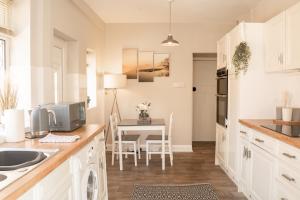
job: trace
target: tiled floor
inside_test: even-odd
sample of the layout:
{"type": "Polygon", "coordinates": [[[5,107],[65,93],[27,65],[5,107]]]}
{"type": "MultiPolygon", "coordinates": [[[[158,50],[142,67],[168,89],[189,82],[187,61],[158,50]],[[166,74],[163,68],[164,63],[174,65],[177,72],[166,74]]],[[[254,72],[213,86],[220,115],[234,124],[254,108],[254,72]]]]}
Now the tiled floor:
{"type": "Polygon", "coordinates": [[[176,153],[174,156],[174,166],[170,167],[168,156],[167,159],[166,171],[161,171],[161,160],[159,155],[153,155],[149,167],[146,167],[145,162],[145,154],[142,154],[142,158],[138,163],[138,167],[134,167],[133,159],[132,156],[125,160],[124,165],[124,171],[119,171],[118,161],[115,161],[115,166],[111,166],[111,154],[110,151],[107,155],[108,181],[109,200],[121,200],[130,199],[131,193],[133,188],[133,184],[137,183],[156,184],[169,184],[192,183],[211,183],[214,187],[219,196],[220,200],[242,200],[246,199],[242,194],[237,192],[237,188],[235,185],[219,167],[214,165],[214,150],[215,148],[214,143],[209,142],[193,143],[193,153],[176,153]]]}

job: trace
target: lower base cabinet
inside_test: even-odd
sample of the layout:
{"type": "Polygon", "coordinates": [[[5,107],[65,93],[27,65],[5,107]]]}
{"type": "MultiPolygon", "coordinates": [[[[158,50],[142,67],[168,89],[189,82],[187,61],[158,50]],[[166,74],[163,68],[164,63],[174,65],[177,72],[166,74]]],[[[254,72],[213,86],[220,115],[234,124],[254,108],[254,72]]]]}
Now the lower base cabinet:
{"type": "Polygon", "coordinates": [[[251,177],[250,178],[250,192],[251,190],[250,196],[252,199],[261,200],[274,200],[273,193],[274,184],[273,186],[274,175],[275,165],[276,161],[274,157],[265,151],[253,144],[251,144],[250,173],[251,177]]]}
{"type": "MultiPolygon", "coordinates": [[[[89,197],[81,197],[82,191],[79,191],[79,195],[74,191],[76,187],[74,183],[80,182],[76,178],[72,173],[72,169],[74,169],[72,158],[70,158],[63,163],[39,182],[34,187],[17,199],[22,200],[72,200],[76,199],[85,200],[89,197]]],[[[94,164],[97,165],[98,181],[98,188],[97,200],[108,200],[107,183],[106,160],[106,151],[105,144],[104,133],[102,133],[97,135],[93,141],[90,144],[93,142],[95,144],[97,155],[97,162],[94,164]]],[[[88,190],[93,188],[87,188],[88,190]]],[[[93,181],[89,179],[88,181],[93,181]]]]}
{"type": "Polygon", "coordinates": [[[239,141],[239,151],[238,184],[239,191],[244,193],[247,198],[253,200],[300,200],[300,165],[299,167],[300,159],[299,160],[300,150],[272,138],[264,134],[242,126],[241,125],[239,141]]]}
{"type": "Polygon", "coordinates": [[[25,200],[71,200],[73,199],[72,190],[72,179],[70,171],[69,162],[69,160],[67,160],[56,169],[48,175],[35,186],[18,199],[25,200]]]}

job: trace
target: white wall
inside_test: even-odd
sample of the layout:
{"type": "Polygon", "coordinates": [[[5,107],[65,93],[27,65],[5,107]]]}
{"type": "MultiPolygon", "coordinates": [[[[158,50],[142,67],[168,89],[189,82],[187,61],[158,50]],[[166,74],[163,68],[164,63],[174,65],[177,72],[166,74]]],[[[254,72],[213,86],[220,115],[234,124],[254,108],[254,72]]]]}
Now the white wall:
{"type": "Polygon", "coordinates": [[[252,9],[248,12],[239,17],[239,20],[244,20],[247,22],[265,22],[274,16],[278,14],[282,11],[288,8],[298,2],[300,1],[298,0],[262,0],[256,7],[252,9]]]}
{"type": "Polygon", "coordinates": [[[15,0],[13,3],[12,21],[16,36],[12,38],[12,60],[11,64],[12,68],[26,68],[15,72],[20,80],[21,99],[26,98],[26,102],[21,106],[26,108],[40,104],[50,103],[54,102],[53,83],[51,53],[54,37],[54,33],[58,33],[67,40],[69,51],[68,55],[70,59],[68,63],[67,80],[71,80],[68,85],[70,93],[75,94],[73,100],[80,101],[86,101],[86,50],[90,49],[94,50],[97,56],[96,61],[98,75],[97,82],[97,107],[87,110],[87,119],[88,123],[103,123],[104,110],[103,109],[103,90],[101,90],[101,76],[104,52],[104,34],[105,24],[98,18],[95,22],[89,17],[70,0],[15,0]],[[26,90],[24,90],[22,84],[26,85],[26,90]]]}
{"type": "MultiPolygon", "coordinates": [[[[232,28],[233,24],[174,24],[174,36],[180,43],[180,47],[163,47],[159,44],[166,38],[168,32],[168,28],[167,24],[106,24],[106,45],[105,72],[118,73],[122,73],[122,48],[127,48],[131,47],[146,51],[167,52],[171,53],[170,77],[166,78],[155,78],[154,83],[138,83],[137,80],[129,80],[127,88],[119,91],[119,104],[122,116],[126,118],[137,118],[137,114],[135,110],[136,105],[143,101],[148,100],[152,103],[151,114],[152,118],[162,117],[167,120],[171,112],[174,112],[175,122],[173,141],[175,145],[191,145],[192,139],[192,101],[193,53],[216,52],[216,41],[224,34],[232,28]],[[184,87],[180,88],[174,88],[172,83],[184,83],[184,87]]],[[[105,102],[106,118],[107,120],[110,110],[111,94],[108,94],[105,102]]]]}

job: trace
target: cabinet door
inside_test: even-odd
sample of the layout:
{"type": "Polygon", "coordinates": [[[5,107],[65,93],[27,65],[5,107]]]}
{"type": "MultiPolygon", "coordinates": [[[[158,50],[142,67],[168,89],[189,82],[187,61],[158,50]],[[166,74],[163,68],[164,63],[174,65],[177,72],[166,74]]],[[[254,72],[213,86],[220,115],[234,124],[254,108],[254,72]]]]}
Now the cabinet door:
{"type": "Polygon", "coordinates": [[[265,43],[266,65],[266,71],[270,72],[281,71],[284,69],[285,51],[285,13],[282,13],[265,23],[265,43]]]}
{"type": "Polygon", "coordinates": [[[251,155],[250,164],[251,162],[250,175],[251,179],[250,180],[250,192],[251,197],[257,200],[274,200],[273,196],[274,192],[273,190],[274,182],[274,163],[276,162],[275,158],[265,151],[255,145],[251,144],[251,155]]]}
{"type": "Polygon", "coordinates": [[[225,35],[222,39],[218,41],[217,46],[217,69],[223,68],[227,66],[227,36],[225,35]]]}
{"type": "Polygon", "coordinates": [[[233,67],[232,60],[233,56],[236,50],[236,47],[244,40],[245,40],[244,36],[244,32],[243,28],[244,26],[242,22],[241,24],[237,25],[228,35],[228,56],[227,63],[228,73],[230,74],[234,74],[235,72],[234,65],[233,67]]]}
{"type": "MultiPolygon", "coordinates": [[[[107,180],[106,163],[106,156],[105,139],[102,137],[101,137],[98,144],[99,146],[98,158],[99,170],[99,192],[100,200],[107,200],[107,180]]],[[[102,135],[104,135],[103,133],[102,135]]]]}
{"type": "Polygon", "coordinates": [[[299,40],[300,32],[300,3],[297,4],[286,11],[286,69],[299,69],[300,67],[300,58],[299,54],[300,50],[300,38],[299,40]]]}
{"type": "Polygon", "coordinates": [[[247,196],[249,196],[249,190],[248,190],[250,183],[250,163],[249,142],[246,140],[242,138],[240,138],[239,151],[239,186],[243,193],[247,196]]]}
{"type": "Polygon", "coordinates": [[[225,168],[226,168],[226,150],[227,144],[226,129],[221,127],[218,124],[217,126],[217,130],[218,144],[217,153],[220,164],[221,165],[225,168]]]}

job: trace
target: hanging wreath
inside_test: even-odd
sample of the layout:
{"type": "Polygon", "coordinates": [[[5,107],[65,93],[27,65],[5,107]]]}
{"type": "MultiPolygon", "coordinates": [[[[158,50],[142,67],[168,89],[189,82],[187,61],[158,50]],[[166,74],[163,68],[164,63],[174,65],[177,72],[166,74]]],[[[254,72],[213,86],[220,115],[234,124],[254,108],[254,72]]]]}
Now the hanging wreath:
{"type": "Polygon", "coordinates": [[[251,59],[251,53],[250,48],[247,43],[248,42],[241,42],[236,48],[235,52],[232,59],[232,64],[233,64],[235,68],[235,72],[237,76],[241,71],[242,71],[246,72],[248,68],[250,57],[251,59]]]}

